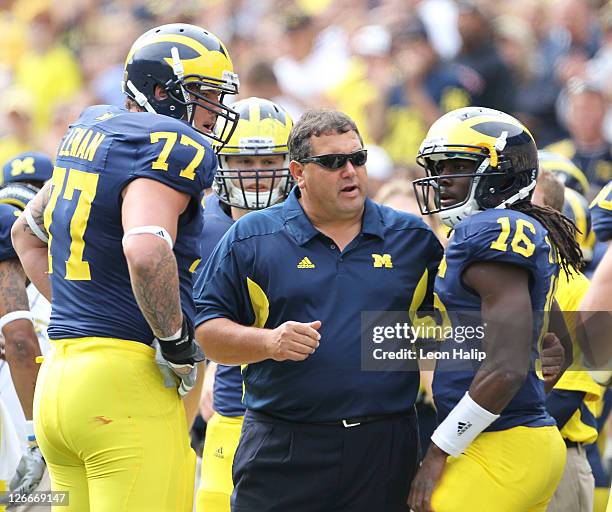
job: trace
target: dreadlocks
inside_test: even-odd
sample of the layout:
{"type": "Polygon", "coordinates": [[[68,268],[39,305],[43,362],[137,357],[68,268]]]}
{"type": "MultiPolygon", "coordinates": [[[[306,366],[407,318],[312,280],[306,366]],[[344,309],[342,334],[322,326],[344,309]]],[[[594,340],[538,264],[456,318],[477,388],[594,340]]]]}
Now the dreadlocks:
{"type": "Polygon", "coordinates": [[[530,216],[539,221],[547,230],[553,244],[559,253],[561,266],[568,276],[572,273],[579,271],[584,265],[583,257],[581,249],[575,238],[575,234],[577,229],[574,223],[561,213],[548,206],[541,207],[530,202],[525,201],[513,204],[510,208],[530,216]]]}

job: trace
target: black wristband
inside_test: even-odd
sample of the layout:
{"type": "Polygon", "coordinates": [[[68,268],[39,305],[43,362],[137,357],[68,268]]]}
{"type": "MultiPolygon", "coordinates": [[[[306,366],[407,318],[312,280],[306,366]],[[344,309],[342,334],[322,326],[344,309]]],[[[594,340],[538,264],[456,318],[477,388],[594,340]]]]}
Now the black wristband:
{"type": "Polygon", "coordinates": [[[163,357],[168,361],[175,364],[194,364],[204,360],[204,355],[198,343],[195,341],[194,332],[184,316],[180,336],[173,340],[158,340],[163,357]]]}

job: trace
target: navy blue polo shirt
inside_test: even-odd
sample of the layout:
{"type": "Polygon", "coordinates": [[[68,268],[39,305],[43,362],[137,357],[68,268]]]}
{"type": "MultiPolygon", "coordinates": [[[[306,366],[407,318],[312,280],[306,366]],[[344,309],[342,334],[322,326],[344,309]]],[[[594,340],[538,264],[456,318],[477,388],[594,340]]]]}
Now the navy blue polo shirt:
{"type": "Polygon", "coordinates": [[[232,226],[217,246],[197,280],[194,293],[197,310],[195,326],[214,318],[227,318],[237,323],[272,329],[287,321],[309,322],[318,320],[322,321],[320,346],[309,358],[299,362],[266,360],[243,368],[244,404],[248,408],[291,421],[308,422],[326,422],[368,415],[390,414],[408,411],[414,403],[419,385],[418,372],[361,371],[361,312],[366,311],[407,311],[411,309],[433,309],[433,282],[444,250],[428,226],[419,218],[366,200],[361,233],[341,252],[332,240],[321,233],[313,226],[298,201],[298,192],[296,187],[284,203],[246,215],[232,226]],[[380,257],[385,257],[388,264],[380,265],[380,257]]]}

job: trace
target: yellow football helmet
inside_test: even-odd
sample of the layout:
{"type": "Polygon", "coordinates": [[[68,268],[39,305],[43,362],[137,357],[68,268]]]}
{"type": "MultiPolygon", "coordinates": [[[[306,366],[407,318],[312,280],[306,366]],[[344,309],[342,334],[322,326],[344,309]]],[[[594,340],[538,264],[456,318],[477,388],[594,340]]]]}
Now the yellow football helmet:
{"type": "Polygon", "coordinates": [[[223,203],[242,209],[255,210],[265,208],[284,200],[288,195],[293,184],[293,180],[289,171],[288,140],[293,123],[287,111],[273,102],[265,99],[252,97],[234,103],[232,107],[240,116],[237,128],[228,142],[219,152],[219,168],[215,176],[213,188],[223,203]],[[267,155],[280,155],[284,157],[283,167],[272,169],[242,169],[232,168],[227,157],[246,156],[265,156],[267,155]],[[247,181],[253,185],[249,191],[245,185],[247,181]]]}
{"type": "Polygon", "coordinates": [[[442,222],[452,227],[465,218],[482,210],[493,208],[504,208],[518,202],[530,200],[535,187],[538,169],[537,149],[531,133],[517,120],[504,112],[482,107],[466,107],[449,112],[440,118],[432,125],[420,147],[416,162],[425,169],[428,177],[415,180],[414,187],[422,214],[438,214],[442,222]],[[472,178],[466,198],[452,205],[442,206],[440,198],[440,165],[442,160],[455,158],[469,159],[478,161],[478,166],[473,173],[452,175],[458,177],[472,178]]]}
{"type": "Polygon", "coordinates": [[[156,27],[143,34],[135,41],[126,58],[122,88],[125,94],[146,110],[186,121],[197,129],[193,124],[196,108],[203,108],[217,115],[216,127],[212,127],[207,131],[197,130],[216,142],[219,149],[230,138],[238,119],[237,113],[222,103],[226,94],[237,94],[239,87],[238,76],[234,73],[231,59],[227,50],[221,41],[212,33],[202,28],[190,24],[176,23],[156,27]],[[207,90],[217,91],[220,95],[219,101],[213,101],[200,93],[207,90]],[[155,88],[159,84],[167,94],[166,98],[160,99],[155,97],[155,88]]]}
{"type": "Polygon", "coordinates": [[[565,186],[574,190],[583,196],[589,195],[590,186],[588,180],[583,172],[568,158],[559,154],[550,151],[540,150],[538,154],[540,168],[549,170],[563,182],[565,186]]]}

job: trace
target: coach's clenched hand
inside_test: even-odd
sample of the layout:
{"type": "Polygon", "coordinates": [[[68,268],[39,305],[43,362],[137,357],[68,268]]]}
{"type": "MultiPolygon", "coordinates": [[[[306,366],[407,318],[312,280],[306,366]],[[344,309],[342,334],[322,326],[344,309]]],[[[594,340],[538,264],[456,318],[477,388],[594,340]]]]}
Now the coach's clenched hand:
{"type": "Polygon", "coordinates": [[[267,350],[269,358],[278,361],[290,360],[295,361],[301,361],[305,359],[314,352],[319,345],[319,340],[322,338],[318,331],[321,326],[321,322],[317,320],[309,323],[304,323],[293,321],[287,321],[270,331],[270,335],[268,339],[267,350]]]}

